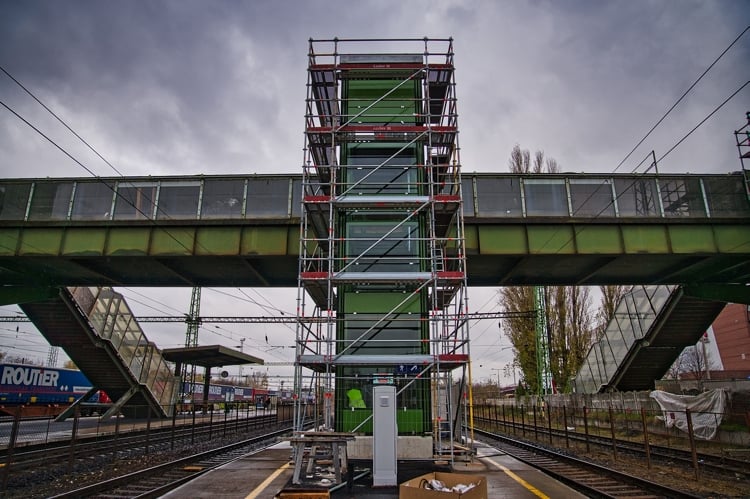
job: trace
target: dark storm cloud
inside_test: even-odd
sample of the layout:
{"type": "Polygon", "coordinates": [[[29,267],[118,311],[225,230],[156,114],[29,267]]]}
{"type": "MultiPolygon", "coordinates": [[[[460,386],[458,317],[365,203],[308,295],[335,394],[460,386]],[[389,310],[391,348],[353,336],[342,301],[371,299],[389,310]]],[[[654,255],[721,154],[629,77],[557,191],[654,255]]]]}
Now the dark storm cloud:
{"type": "MultiPolygon", "coordinates": [[[[264,31],[272,29],[264,12],[239,17],[229,4],[172,4],[134,3],[35,3],[29,8],[17,8],[6,12],[4,24],[9,26],[0,54],[5,67],[48,102],[54,98],[69,111],[65,115],[74,127],[92,127],[108,150],[127,173],[193,172],[217,169],[228,172],[253,171],[255,161],[269,162],[267,139],[273,133],[299,138],[298,127],[290,127],[283,99],[292,97],[299,116],[303,93],[305,41],[297,38],[297,73],[288,75],[292,46],[278,46],[278,38],[264,39],[264,31]]],[[[283,165],[283,171],[295,170],[300,159],[294,156],[295,163],[283,165]]],[[[18,99],[26,111],[34,107],[28,100],[18,99]]]]}
{"type": "MultiPolygon", "coordinates": [[[[400,2],[387,0],[368,2],[242,2],[216,1],[118,2],[86,1],[50,2],[0,2],[0,63],[43,99],[126,175],[194,173],[297,172],[301,159],[307,38],[454,36],[455,44],[463,163],[468,171],[503,171],[512,145],[544,150],[570,171],[611,171],[637,141],[719,53],[743,30],[743,2],[656,1],[652,2],[460,2],[456,1],[400,2]]],[[[652,149],[663,153],[745,80],[750,36],[746,36],[642,147],[632,167],[652,149]]],[[[663,167],[675,171],[726,171],[738,168],[731,130],[741,123],[750,95],[747,90],[670,156],[663,167]]],[[[86,175],[82,170],[4,110],[0,110],[0,145],[6,153],[5,176],[86,175]]],[[[102,176],[113,173],[52,120],[2,74],[0,96],[102,176]]]]}
{"type": "MultiPolygon", "coordinates": [[[[297,173],[302,161],[307,38],[454,37],[462,165],[466,171],[506,171],[509,153],[514,144],[554,156],[566,171],[609,172],[717,56],[747,25],[747,0],[663,0],[559,1],[379,0],[233,1],[0,0],[0,63],[40,97],[125,175],[270,172],[297,173]]],[[[619,171],[630,171],[652,148],[660,156],[749,77],[750,34],[746,34],[619,171]]],[[[749,87],[659,165],[662,172],[724,172],[740,169],[732,131],[741,124],[750,105],[749,87]]],[[[0,177],[87,176],[86,172],[4,109],[0,107],[0,177]]],[[[115,174],[1,73],[0,97],[101,176],[115,174]]],[[[238,305],[224,295],[213,296],[204,294],[206,315],[236,315],[238,305]]],[[[149,328],[149,338],[162,347],[181,345],[185,329],[149,328]]],[[[159,303],[170,302],[176,310],[186,311],[190,293],[150,290],[159,303]]],[[[263,290],[281,308],[294,309],[294,295],[286,290],[263,290]]],[[[469,291],[480,312],[495,306],[497,299],[485,290],[469,291]]],[[[239,337],[255,334],[250,329],[232,337],[208,334],[200,342],[237,346],[239,337]]],[[[242,302],[243,315],[269,315],[267,311],[242,302]]],[[[281,328],[279,337],[290,343],[293,332],[281,328]]],[[[136,315],[153,315],[153,309],[136,309],[136,315]]]]}

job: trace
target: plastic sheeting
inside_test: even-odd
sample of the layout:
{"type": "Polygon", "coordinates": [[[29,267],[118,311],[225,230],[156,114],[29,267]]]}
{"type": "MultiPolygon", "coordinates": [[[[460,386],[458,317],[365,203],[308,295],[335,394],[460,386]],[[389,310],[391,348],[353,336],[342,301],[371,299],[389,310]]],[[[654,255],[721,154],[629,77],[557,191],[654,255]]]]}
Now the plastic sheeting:
{"type": "Polygon", "coordinates": [[[719,389],[705,392],[695,396],[679,395],[657,390],[650,393],[650,397],[656,400],[662,410],[665,423],[667,428],[674,426],[683,431],[688,432],[687,412],[689,408],[694,437],[710,441],[716,435],[718,427],[721,423],[726,408],[727,396],[726,391],[719,389]]]}

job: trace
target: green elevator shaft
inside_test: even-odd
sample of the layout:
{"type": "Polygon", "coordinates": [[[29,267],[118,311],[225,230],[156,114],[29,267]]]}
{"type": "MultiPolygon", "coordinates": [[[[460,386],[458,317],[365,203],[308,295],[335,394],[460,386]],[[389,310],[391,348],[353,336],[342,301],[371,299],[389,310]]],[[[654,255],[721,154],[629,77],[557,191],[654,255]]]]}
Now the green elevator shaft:
{"type": "MultiPolygon", "coordinates": [[[[392,202],[395,196],[427,196],[423,149],[422,143],[386,132],[370,140],[341,144],[339,177],[336,187],[336,196],[388,197],[391,202],[365,208],[343,209],[337,213],[337,231],[343,239],[336,249],[336,271],[355,272],[363,276],[362,281],[338,286],[336,353],[351,355],[404,355],[429,353],[428,289],[410,282],[397,285],[368,282],[367,275],[400,275],[428,271],[428,221],[425,213],[418,213],[392,202]]],[[[336,430],[372,433],[372,421],[361,424],[373,413],[372,388],[378,382],[395,383],[398,391],[404,390],[397,397],[397,417],[399,434],[420,435],[431,431],[431,409],[429,375],[418,379],[399,375],[398,365],[357,366],[337,366],[336,371],[336,430]]],[[[421,81],[387,77],[342,80],[342,121],[386,127],[390,124],[417,124],[422,93],[421,81]]]]}

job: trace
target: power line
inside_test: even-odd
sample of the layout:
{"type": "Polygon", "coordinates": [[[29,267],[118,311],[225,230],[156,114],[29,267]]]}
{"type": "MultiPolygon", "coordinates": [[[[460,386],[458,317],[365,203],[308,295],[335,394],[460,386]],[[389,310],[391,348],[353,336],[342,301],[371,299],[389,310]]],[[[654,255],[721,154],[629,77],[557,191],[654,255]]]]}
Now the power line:
{"type": "MultiPolygon", "coordinates": [[[[750,79],[736,90],[720,104],[715,108],[694,127],[671,147],[660,157],[654,161],[654,166],[662,160],[685,141],[691,135],[717,112],[746,87],[750,84],[750,79]]],[[[624,189],[620,192],[611,200],[601,208],[595,216],[589,219],[579,225],[565,243],[561,244],[555,253],[559,253],[565,247],[573,241],[586,227],[597,219],[636,183],[639,180],[635,178],[628,188],[624,189]]],[[[544,249],[554,238],[558,234],[560,229],[558,229],[547,239],[541,249],[544,249]]],[[[592,192],[580,206],[584,206],[593,196],[598,190],[592,192]]],[[[639,165],[643,163],[643,160],[639,165]]]]}
{"type": "MultiPolygon", "coordinates": [[[[158,227],[156,220],[145,213],[130,200],[126,198],[115,188],[87,167],[70,153],[18,113],[4,102],[0,99],[0,104],[62,152],[73,161],[81,167],[88,173],[114,193],[114,196],[122,200],[132,207],[155,227],[158,227]]],[[[189,252],[193,250],[190,248],[181,241],[171,232],[165,228],[162,228],[165,234],[180,246],[189,252]]],[[[194,243],[202,249],[206,250],[207,255],[212,253],[197,241],[194,243]]],[[[163,213],[153,200],[149,200],[152,206],[156,208],[157,212],[163,213]]],[[[168,214],[165,218],[169,219],[168,214]]]]}
{"type": "Polygon", "coordinates": [[[733,93],[728,97],[683,137],[665,153],[657,160],[657,163],[663,159],[676,148],[694,132],[717,112],[726,104],[749,84],[750,84],[750,80],[748,80],[733,93]]]}
{"type": "Polygon", "coordinates": [[[612,172],[616,172],[635,151],[650,135],[662,122],[671,112],[687,95],[715,65],[748,30],[750,30],[750,25],[746,27],[708,67],[696,80],[652,127],[617,166],[612,172]]]}
{"type": "Polygon", "coordinates": [[[0,105],[1,105],[44,138],[87,172],[95,178],[100,179],[100,177],[82,163],[66,150],[58,144],[38,128],[31,123],[6,104],[4,101],[0,100],[0,105]]]}
{"type": "MultiPolygon", "coordinates": [[[[275,317],[271,316],[238,316],[234,317],[224,316],[207,316],[195,318],[200,323],[325,323],[331,322],[332,318],[312,316],[300,318],[293,316],[275,317]]],[[[535,310],[513,312],[480,312],[461,314],[448,314],[440,317],[450,319],[479,320],[525,317],[535,317],[535,310]]],[[[170,323],[187,322],[193,320],[185,315],[181,316],[146,316],[134,317],[139,322],[145,323],[147,322],[170,323]]],[[[27,317],[9,316],[0,316],[0,323],[7,322],[30,322],[27,317]]],[[[233,334],[239,335],[239,333],[228,331],[233,334]]]]}
{"type": "MultiPolygon", "coordinates": [[[[162,306],[172,310],[179,313],[182,313],[182,311],[172,306],[159,301],[154,298],[138,292],[131,288],[121,288],[128,291],[128,293],[132,293],[138,295],[162,306]]],[[[152,306],[145,304],[134,299],[131,296],[129,299],[148,307],[161,313],[167,315],[164,311],[152,306]]]]}
{"type": "MultiPolygon", "coordinates": [[[[2,101],[0,103],[13,114],[46,139],[100,182],[110,189],[116,197],[118,197],[134,208],[139,213],[156,225],[156,221],[147,215],[131,201],[122,196],[119,192],[74,157],[50,138],[2,101]]],[[[61,123],[76,137],[117,173],[120,177],[124,179],[124,175],[105,158],[56,114],[29,90],[7,71],[4,67],[0,66],[0,68],[6,75],[26,92],[38,103],[61,123]]],[[[166,234],[186,250],[190,249],[179,241],[170,231],[164,230],[166,234]]],[[[150,205],[156,208],[157,213],[165,214],[156,204],[153,199],[149,199],[150,205]]],[[[205,250],[206,248],[196,241],[197,245],[205,250]]],[[[167,214],[166,218],[170,218],[167,214]]]]}
{"type": "Polygon", "coordinates": [[[46,110],[92,151],[114,171],[119,175],[122,176],[124,175],[120,172],[92,146],[77,133],[63,120],[47,106],[35,95],[13,76],[2,66],[0,64],[0,70],[4,73],[29,95],[46,110]]]}

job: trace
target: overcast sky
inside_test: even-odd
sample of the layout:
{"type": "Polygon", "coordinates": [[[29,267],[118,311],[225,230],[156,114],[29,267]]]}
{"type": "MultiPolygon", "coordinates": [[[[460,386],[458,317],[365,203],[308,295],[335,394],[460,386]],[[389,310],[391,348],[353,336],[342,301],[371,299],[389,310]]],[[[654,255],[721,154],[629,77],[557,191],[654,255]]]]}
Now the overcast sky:
{"type": "MultiPolygon", "coordinates": [[[[512,146],[542,151],[557,160],[565,172],[611,172],[666,111],[748,25],[747,0],[597,1],[261,1],[0,1],[0,65],[40,98],[124,175],[295,173],[301,172],[308,38],[454,37],[462,165],[465,171],[504,172],[512,146]]],[[[750,78],[750,33],[745,34],[618,171],[629,172],[653,149],[659,158],[750,78]]],[[[660,163],[659,172],[723,173],[740,169],[733,134],[750,108],[749,85],[660,163]]],[[[88,176],[86,172],[4,108],[0,106],[0,177],[88,176]]],[[[9,78],[0,73],[0,100],[46,133],[98,176],[118,174],[81,144],[9,78]]],[[[270,346],[292,343],[291,329],[260,325],[226,327],[200,332],[201,344],[223,343],[233,347],[246,336],[245,350],[273,361],[292,359],[292,350],[270,346]]],[[[203,315],[258,315],[270,312],[251,301],[294,311],[293,290],[204,290],[203,315]]],[[[479,324],[473,329],[475,377],[494,377],[511,356],[488,346],[506,345],[493,324],[479,324]]],[[[122,290],[140,315],[185,312],[189,304],[190,290],[141,290],[122,290]]],[[[184,343],[184,325],[147,324],[147,332],[162,348],[184,343]]],[[[472,311],[496,310],[495,289],[472,290],[472,311]]],[[[0,329],[0,346],[13,345],[15,354],[24,348],[11,331],[0,329]]],[[[35,356],[46,359],[46,347],[33,345],[35,356]]]]}

